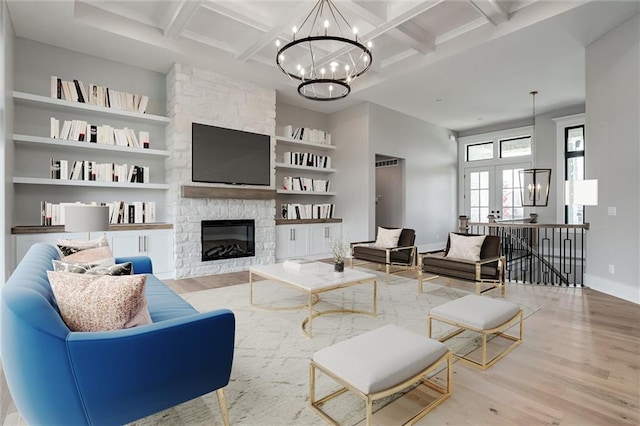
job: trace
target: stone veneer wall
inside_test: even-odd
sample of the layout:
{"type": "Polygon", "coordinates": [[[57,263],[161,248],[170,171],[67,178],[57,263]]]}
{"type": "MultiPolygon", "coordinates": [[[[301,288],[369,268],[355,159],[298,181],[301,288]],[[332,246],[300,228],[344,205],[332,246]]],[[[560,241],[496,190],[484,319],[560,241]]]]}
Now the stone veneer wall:
{"type": "MultiPolygon", "coordinates": [[[[172,120],[166,131],[166,142],[170,156],[166,162],[166,177],[170,187],[167,198],[167,221],[174,224],[174,254],[176,278],[190,277],[245,270],[252,264],[271,263],[275,261],[275,200],[252,200],[181,198],[180,185],[203,185],[191,182],[191,152],[192,122],[218,126],[275,136],[275,90],[262,88],[250,83],[237,80],[205,70],[175,64],[167,76],[167,114],[172,120]],[[219,219],[254,219],[256,227],[256,257],[201,262],[201,220],[215,220],[219,219]]],[[[272,138],[272,166],[275,158],[275,146],[272,138]]],[[[276,173],[272,170],[272,188],[276,173]]]]}

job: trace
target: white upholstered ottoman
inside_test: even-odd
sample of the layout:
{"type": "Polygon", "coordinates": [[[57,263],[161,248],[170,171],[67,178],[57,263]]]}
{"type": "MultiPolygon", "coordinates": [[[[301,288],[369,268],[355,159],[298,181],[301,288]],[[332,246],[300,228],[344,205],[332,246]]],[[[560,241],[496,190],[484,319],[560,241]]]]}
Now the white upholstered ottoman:
{"type": "Polygon", "coordinates": [[[428,336],[432,337],[432,319],[456,326],[456,330],[438,340],[444,342],[466,330],[482,333],[482,360],[478,362],[459,354],[452,354],[458,359],[480,369],[485,370],[503,357],[522,342],[523,334],[523,315],[522,310],[517,304],[501,299],[493,299],[485,296],[473,295],[468,295],[431,309],[428,319],[428,336]],[[514,341],[507,348],[487,362],[487,336],[492,334],[514,341]],[[519,321],[519,336],[509,335],[503,332],[519,321]]]}
{"type": "Polygon", "coordinates": [[[452,370],[451,365],[451,354],[445,344],[394,325],[388,325],[325,348],[315,353],[310,365],[310,402],[313,409],[331,424],[338,424],[335,420],[322,410],[320,406],[329,400],[349,390],[364,399],[366,406],[366,425],[372,425],[372,402],[376,400],[400,391],[420,382],[438,392],[439,396],[406,423],[413,423],[431,411],[451,395],[452,370]],[[315,394],[316,368],[322,372],[344,387],[317,400],[315,394]],[[429,381],[425,376],[446,362],[447,376],[446,389],[429,381]]]}

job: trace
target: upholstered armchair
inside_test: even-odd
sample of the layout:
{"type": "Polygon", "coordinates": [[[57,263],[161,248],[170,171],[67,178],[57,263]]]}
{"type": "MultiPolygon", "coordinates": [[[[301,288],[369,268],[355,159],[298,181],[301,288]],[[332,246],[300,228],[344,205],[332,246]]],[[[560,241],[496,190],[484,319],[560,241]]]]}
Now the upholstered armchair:
{"type": "Polygon", "coordinates": [[[376,240],[355,242],[350,243],[350,267],[353,268],[354,264],[354,259],[362,261],[360,264],[372,262],[378,264],[380,270],[384,264],[386,273],[387,283],[391,273],[395,273],[410,269],[415,269],[416,263],[417,249],[415,245],[415,230],[406,228],[400,229],[387,228],[379,227],[376,240]],[[388,232],[386,231],[400,231],[397,242],[383,238],[388,232]],[[396,270],[392,272],[390,267],[396,267],[396,270]]]}
{"type": "Polygon", "coordinates": [[[501,244],[500,237],[493,235],[475,235],[450,233],[444,253],[435,253],[419,254],[418,259],[418,274],[419,292],[423,292],[423,280],[432,280],[444,275],[447,279],[447,285],[450,285],[450,278],[476,282],[476,294],[482,294],[491,290],[500,289],[502,298],[506,295],[505,278],[505,272],[506,258],[501,255],[501,244]],[[468,238],[474,238],[482,244],[477,247],[476,259],[474,261],[474,254],[466,243],[468,238]],[[452,250],[452,236],[459,246],[452,250]],[[434,275],[427,278],[423,277],[425,273],[434,275]],[[482,289],[485,284],[489,286],[482,289]]]}

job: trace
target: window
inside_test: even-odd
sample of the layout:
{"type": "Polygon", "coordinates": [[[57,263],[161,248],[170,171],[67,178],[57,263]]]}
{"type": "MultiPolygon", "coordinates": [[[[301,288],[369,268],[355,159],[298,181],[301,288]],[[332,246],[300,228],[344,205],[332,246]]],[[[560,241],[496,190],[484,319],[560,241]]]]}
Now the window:
{"type": "Polygon", "coordinates": [[[474,161],[492,159],[493,157],[493,142],[483,142],[485,143],[471,144],[466,146],[467,152],[467,161],[474,161]]]}
{"type": "Polygon", "coordinates": [[[521,156],[531,155],[531,136],[522,137],[500,140],[500,158],[505,158],[521,156]]]}
{"type": "MultiPolygon", "coordinates": [[[[585,151],[584,124],[579,126],[569,127],[565,128],[565,180],[569,181],[574,180],[583,180],[585,177],[585,151]]],[[[570,205],[565,205],[565,223],[570,224],[580,224],[584,223],[584,206],[570,205]]]]}

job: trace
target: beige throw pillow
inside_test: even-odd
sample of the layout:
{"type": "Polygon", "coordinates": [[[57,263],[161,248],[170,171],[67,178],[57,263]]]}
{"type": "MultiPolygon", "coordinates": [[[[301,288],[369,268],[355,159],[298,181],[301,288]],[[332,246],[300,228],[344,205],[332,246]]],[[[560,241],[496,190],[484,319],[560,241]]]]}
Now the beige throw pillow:
{"type": "Polygon", "coordinates": [[[377,237],[374,246],[381,248],[390,248],[398,246],[398,242],[402,229],[387,229],[380,227],[378,227],[377,237]]]}
{"type": "Polygon", "coordinates": [[[449,233],[450,243],[450,247],[446,257],[449,258],[472,261],[476,261],[480,260],[480,252],[486,236],[464,236],[453,233],[449,233]]]}
{"type": "Polygon", "coordinates": [[[71,331],[106,331],[127,328],[152,323],[147,307],[145,295],[146,275],[113,276],[91,275],[48,271],[48,277],[63,319],[71,331]]]}
{"type": "Polygon", "coordinates": [[[57,246],[62,255],[62,260],[68,263],[80,263],[84,264],[95,263],[106,263],[112,265],[114,264],[114,257],[109,247],[107,237],[103,236],[93,240],[74,240],[62,239],[58,241],[57,246]]]}

